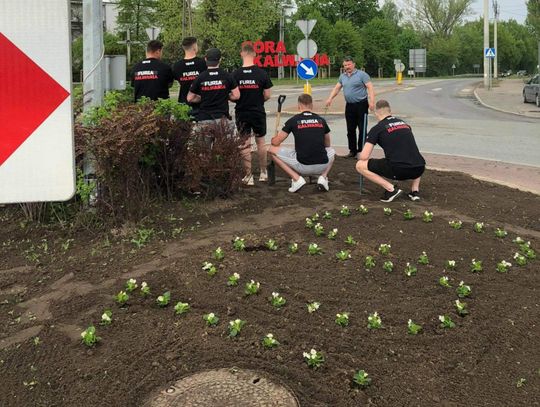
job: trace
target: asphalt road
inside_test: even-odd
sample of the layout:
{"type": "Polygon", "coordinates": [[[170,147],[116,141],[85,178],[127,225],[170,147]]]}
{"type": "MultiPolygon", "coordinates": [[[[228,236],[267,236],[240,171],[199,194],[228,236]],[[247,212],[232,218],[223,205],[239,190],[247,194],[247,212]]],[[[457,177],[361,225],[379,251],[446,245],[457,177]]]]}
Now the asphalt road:
{"type": "MultiPolygon", "coordinates": [[[[540,167],[540,119],[526,118],[494,111],[483,107],[475,99],[473,93],[474,86],[478,83],[478,79],[455,79],[453,80],[436,80],[407,82],[398,90],[380,96],[390,101],[395,115],[404,118],[412,127],[420,149],[425,152],[486,159],[517,164],[522,164],[540,167]]],[[[333,144],[337,146],[347,146],[345,117],[328,115],[327,119],[332,131],[333,144]]],[[[296,97],[302,89],[292,88],[276,88],[273,94],[283,93],[288,94],[287,109],[293,111],[296,97]]],[[[333,86],[322,86],[313,90],[314,100],[325,100],[333,86]]],[[[269,136],[273,131],[275,124],[275,114],[270,114],[268,118],[269,136]]],[[[268,110],[275,112],[276,103],[274,97],[266,106],[268,110]]],[[[375,117],[370,115],[369,128],[375,123],[375,117]]],[[[376,83],[374,87],[381,86],[382,82],[376,83]]]]}

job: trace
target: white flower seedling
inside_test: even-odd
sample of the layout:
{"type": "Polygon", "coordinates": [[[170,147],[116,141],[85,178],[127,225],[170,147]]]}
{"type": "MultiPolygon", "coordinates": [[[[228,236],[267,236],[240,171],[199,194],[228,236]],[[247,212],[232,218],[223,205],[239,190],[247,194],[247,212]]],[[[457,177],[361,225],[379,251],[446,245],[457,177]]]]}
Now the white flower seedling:
{"type": "Polygon", "coordinates": [[[388,260],[383,263],[383,270],[387,272],[392,272],[394,267],[394,266],[393,262],[388,260]]]}
{"type": "Polygon", "coordinates": [[[451,220],[453,221],[449,221],[449,225],[453,228],[457,230],[462,228],[462,221],[458,220],[451,220]]]}
{"type": "Polygon", "coordinates": [[[322,249],[315,243],[310,243],[308,247],[308,254],[311,255],[318,255],[322,254],[322,249]]]}
{"type": "Polygon", "coordinates": [[[378,329],[382,327],[382,321],[378,313],[376,311],[368,316],[368,328],[371,329],[378,329]]]}
{"type": "Polygon", "coordinates": [[[218,247],[213,253],[213,258],[218,261],[219,261],[223,260],[225,256],[224,252],[221,247],[218,247]]]}
{"type": "Polygon", "coordinates": [[[233,241],[233,249],[237,251],[244,251],[246,247],[244,239],[237,236],[233,241]]]}
{"type": "Polygon", "coordinates": [[[353,235],[348,235],[344,242],[347,244],[352,246],[357,244],[357,243],[352,236],[353,235]]]}
{"type": "Polygon", "coordinates": [[[388,255],[390,253],[391,245],[389,244],[380,244],[378,249],[380,254],[384,255],[388,255]]]}
{"type": "Polygon", "coordinates": [[[426,252],[424,250],[420,256],[419,256],[418,260],[418,264],[424,265],[428,265],[429,263],[429,258],[426,252]]]}
{"type": "Polygon", "coordinates": [[[368,373],[364,370],[358,370],[353,377],[353,381],[354,383],[362,388],[368,387],[371,383],[371,378],[370,378],[368,373]]]}
{"type": "Polygon", "coordinates": [[[312,229],[314,226],[315,225],[312,219],[308,217],[308,218],[305,219],[305,222],[306,228],[312,229]]]}
{"type": "Polygon", "coordinates": [[[171,296],[170,291],[168,291],[163,294],[157,297],[156,302],[159,307],[165,307],[169,304],[171,296]]]}
{"type": "Polygon", "coordinates": [[[101,338],[97,336],[96,330],[94,326],[90,326],[85,330],[81,333],[82,342],[83,342],[86,346],[91,347],[95,346],[101,339],[101,338]]]}
{"type": "Polygon", "coordinates": [[[124,291],[120,291],[114,298],[118,305],[122,306],[126,304],[129,298],[129,295],[124,291]]]}
{"type": "Polygon", "coordinates": [[[324,235],[324,228],[320,223],[316,223],[318,224],[315,224],[314,229],[315,235],[319,237],[324,235]]]}
{"type": "Polygon", "coordinates": [[[414,323],[410,318],[408,321],[407,328],[408,326],[408,333],[411,335],[416,335],[422,330],[422,326],[414,323]]]}
{"type": "Polygon", "coordinates": [[[246,283],[244,292],[245,292],[246,295],[253,295],[258,293],[260,289],[260,283],[253,280],[249,281],[251,282],[246,283]]]}
{"type": "Polygon", "coordinates": [[[309,313],[312,313],[318,310],[319,309],[321,304],[318,302],[312,302],[307,304],[307,308],[309,313]]]}
{"type": "Polygon", "coordinates": [[[473,226],[473,230],[477,233],[483,233],[484,231],[484,223],[482,222],[476,222],[473,226]]]}
{"type": "Polygon", "coordinates": [[[229,336],[231,337],[235,337],[239,335],[242,329],[246,323],[246,321],[238,319],[229,322],[229,336]]]}
{"type": "Polygon", "coordinates": [[[364,263],[365,266],[367,270],[369,270],[375,267],[376,263],[374,257],[372,256],[366,256],[364,263]]]}
{"type": "Polygon", "coordinates": [[[364,215],[368,213],[369,211],[369,210],[366,206],[362,205],[360,205],[357,209],[359,213],[364,215]]]}
{"type": "Polygon", "coordinates": [[[286,304],[286,300],[277,292],[272,292],[272,296],[269,299],[269,300],[274,307],[279,309],[280,308],[286,304]]]}
{"type": "Polygon", "coordinates": [[[497,228],[494,233],[495,233],[495,236],[499,238],[503,238],[507,236],[508,235],[507,231],[501,228],[497,228]]]}
{"type": "Polygon", "coordinates": [[[475,273],[484,271],[483,270],[483,268],[482,261],[480,260],[472,259],[471,264],[471,272],[475,273]]]}
{"type": "Polygon", "coordinates": [[[465,298],[471,295],[472,291],[471,287],[469,285],[465,285],[463,280],[462,280],[456,290],[457,294],[459,298],[465,298]]]}
{"type": "Polygon", "coordinates": [[[459,300],[455,300],[455,305],[458,315],[463,316],[467,315],[469,313],[467,307],[467,303],[463,302],[462,302],[459,300]]]}
{"type": "Polygon", "coordinates": [[[341,250],[340,252],[336,253],[336,258],[341,261],[343,261],[347,260],[351,258],[351,255],[349,250],[341,250]]]}
{"type": "Polygon", "coordinates": [[[101,317],[101,324],[104,325],[110,325],[112,322],[112,311],[110,310],[105,310],[101,317]]]}
{"type": "Polygon", "coordinates": [[[447,269],[450,270],[455,270],[457,264],[455,260],[447,260],[445,264],[447,269]]]}
{"type": "Polygon", "coordinates": [[[141,285],[140,291],[142,296],[148,296],[150,293],[150,288],[147,282],[142,282],[141,285]]]}
{"type": "Polygon", "coordinates": [[[332,216],[331,212],[327,211],[325,211],[323,215],[323,219],[331,219],[332,217],[332,216]]]}
{"type": "Polygon", "coordinates": [[[411,220],[415,217],[414,216],[413,212],[409,209],[407,209],[404,213],[403,215],[405,220],[411,220]]]}
{"type": "Polygon", "coordinates": [[[279,341],[275,339],[272,333],[269,333],[263,338],[262,343],[264,347],[270,349],[276,347],[280,345],[279,341]]]}
{"type": "Polygon", "coordinates": [[[297,253],[299,249],[298,244],[296,243],[291,243],[289,246],[289,252],[293,254],[297,253]]]}
{"type": "Polygon", "coordinates": [[[310,352],[303,352],[303,356],[306,361],[306,362],[310,368],[314,368],[315,369],[321,366],[324,362],[324,358],[321,352],[316,351],[315,349],[311,349],[310,352]]]}
{"type": "Polygon", "coordinates": [[[449,316],[443,315],[439,315],[439,321],[441,322],[440,326],[443,328],[453,328],[455,327],[455,323],[453,322],[449,316]]]}
{"type": "Polygon", "coordinates": [[[332,230],[328,232],[328,236],[327,234],[328,239],[333,240],[336,238],[338,231],[338,229],[337,228],[333,228],[332,230]]]}
{"type": "Polygon", "coordinates": [[[276,242],[274,239],[270,239],[265,243],[266,248],[272,251],[277,251],[278,249],[278,247],[276,242]]]}
{"type": "Polygon", "coordinates": [[[190,310],[190,305],[187,303],[182,302],[178,302],[174,307],[175,314],[180,315],[186,313],[190,310]]]}
{"type": "Polygon", "coordinates": [[[344,313],[340,313],[336,314],[335,323],[340,326],[344,327],[349,325],[349,313],[347,312],[342,312],[344,313]]]}
{"type": "Polygon", "coordinates": [[[451,286],[449,282],[449,278],[445,276],[441,276],[439,280],[439,285],[446,288],[451,288],[451,286]]]}
{"type": "Polygon", "coordinates": [[[525,266],[527,263],[527,258],[521,254],[517,252],[516,252],[513,257],[516,262],[519,266],[525,266]]]}
{"type": "Polygon", "coordinates": [[[207,272],[206,273],[211,277],[217,274],[217,269],[212,263],[205,261],[202,266],[202,270],[207,272]]]}
{"type": "Polygon", "coordinates": [[[427,210],[423,212],[422,218],[423,222],[428,223],[432,222],[433,220],[433,212],[427,211],[427,210]]]}
{"type": "Polygon", "coordinates": [[[126,292],[132,292],[138,287],[136,279],[130,278],[126,283],[126,292]]]}
{"type": "Polygon", "coordinates": [[[343,204],[340,210],[340,214],[345,217],[347,217],[351,215],[351,212],[348,206],[344,205],[343,204]]]}
{"type": "Polygon", "coordinates": [[[409,277],[413,276],[417,274],[417,268],[413,265],[412,265],[408,262],[406,263],[405,271],[404,271],[406,276],[407,275],[409,277]]]}
{"type": "Polygon", "coordinates": [[[506,273],[508,270],[512,265],[511,263],[504,260],[503,260],[497,264],[496,270],[500,273],[506,273]]]}
{"type": "Polygon", "coordinates": [[[235,272],[234,274],[228,277],[227,285],[230,286],[237,286],[241,275],[235,272]]]}
{"type": "Polygon", "coordinates": [[[210,326],[216,326],[219,321],[219,317],[212,312],[204,315],[203,316],[203,320],[206,321],[207,325],[210,326]]]}
{"type": "Polygon", "coordinates": [[[393,215],[392,214],[392,209],[388,207],[384,207],[386,208],[383,208],[383,211],[384,215],[389,216],[393,215]]]}

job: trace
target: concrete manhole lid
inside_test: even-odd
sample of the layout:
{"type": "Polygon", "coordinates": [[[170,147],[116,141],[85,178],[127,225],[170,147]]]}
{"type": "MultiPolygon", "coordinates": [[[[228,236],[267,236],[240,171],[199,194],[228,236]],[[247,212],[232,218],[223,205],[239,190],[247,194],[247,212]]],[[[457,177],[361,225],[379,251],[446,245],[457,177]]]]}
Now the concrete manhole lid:
{"type": "Polygon", "coordinates": [[[299,403],[296,398],[288,389],[267,377],[253,371],[237,369],[219,369],[199,373],[183,378],[161,393],[147,404],[150,407],[256,407],[298,407],[299,403]]]}

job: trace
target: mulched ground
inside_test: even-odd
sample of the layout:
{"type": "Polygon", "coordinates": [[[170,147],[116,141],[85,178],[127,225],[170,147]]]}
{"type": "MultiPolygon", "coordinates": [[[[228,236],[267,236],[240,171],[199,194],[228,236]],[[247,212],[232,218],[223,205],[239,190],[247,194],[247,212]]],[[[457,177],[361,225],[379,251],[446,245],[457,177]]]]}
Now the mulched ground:
{"type": "Polygon", "coordinates": [[[302,406],[536,406],[540,405],[540,277],[537,259],[519,268],[512,257],[519,247],[511,241],[520,235],[538,251],[540,236],[540,196],[478,181],[459,173],[428,172],[423,181],[421,203],[413,203],[403,199],[388,205],[376,201],[381,191],[368,184],[363,196],[358,193],[352,160],[338,159],[333,173],[330,193],[320,193],[310,184],[297,194],[289,194],[283,178],[273,187],[259,186],[242,192],[233,200],[204,203],[193,200],[155,207],[141,225],[113,229],[24,225],[13,208],[0,209],[0,406],[139,406],[180,378],[206,369],[239,367],[259,371],[284,384],[296,394],[302,406]],[[153,294],[147,299],[134,292],[126,307],[118,307],[112,299],[130,277],[149,283],[153,294]],[[305,226],[305,217],[330,211],[333,218],[319,220],[326,230],[339,229],[335,240],[317,236],[305,226]],[[456,287],[461,280],[472,286],[472,296],[465,300],[471,313],[464,318],[455,314],[456,287]],[[80,331],[94,323],[103,341],[90,350],[80,343],[80,331]],[[308,368],[301,354],[313,348],[322,352],[327,361],[317,370],[308,368]],[[155,230],[147,246],[137,250],[131,240],[140,227],[155,230]],[[368,371],[373,380],[371,386],[361,390],[353,385],[352,376],[359,368],[368,371]],[[418,274],[409,278],[403,273],[407,261],[414,265],[423,250],[429,255],[429,265],[418,265],[418,274]],[[238,338],[227,337],[228,321],[238,318],[248,321],[238,338]],[[366,317],[376,310],[382,317],[383,329],[368,330],[366,317]],[[270,331],[282,344],[271,351],[262,347],[261,338],[270,331]],[[244,284],[252,279],[261,283],[261,293],[250,297],[244,296],[244,284]],[[274,309],[267,300],[275,290],[288,301],[282,309],[274,309]],[[155,305],[155,296],[170,290],[171,306],[161,309],[155,305]],[[191,311],[176,317],[171,307],[179,300],[191,303],[191,311]],[[333,322],[337,312],[350,312],[350,325],[342,329],[333,322]],[[221,319],[217,327],[206,327],[201,315],[214,311],[221,319]],[[235,252],[230,241],[237,235],[246,239],[247,251],[235,252]],[[218,274],[211,278],[200,268],[205,260],[218,265],[218,274]],[[424,326],[419,336],[407,335],[407,319],[424,326]],[[103,309],[113,310],[113,325],[98,325],[103,309]],[[438,315],[449,315],[456,324],[454,329],[441,329],[438,315]],[[514,264],[506,274],[495,272],[496,263],[504,259],[514,264]],[[319,243],[324,253],[316,257],[307,254],[308,243],[319,243]],[[227,287],[227,277],[236,271],[241,275],[239,287],[227,287]],[[483,260],[483,273],[472,273],[469,267],[473,258],[483,260]],[[226,253],[223,262],[214,261],[210,255],[220,245],[226,253]],[[351,260],[339,262],[334,254],[345,249],[351,250],[351,260]],[[374,255],[377,264],[371,271],[364,268],[364,257],[374,255]],[[422,222],[421,215],[425,209],[435,212],[432,224],[422,222]],[[319,311],[309,314],[305,305],[310,301],[321,302],[319,311]],[[455,218],[464,221],[462,230],[453,230],[447,223],[455,218]],[[388,257],[377,253],[381,242],[392,245],[388,257]],[[508,235],[504,240],[493,236],[496,227],[507,229],[508,235]],[[266,250],[264,243],[271,238],[277,241],[278,251],[266,250]],[[394,262],[394,272],[383,271],[381,264],[388,259],[394,262]],[[485,222],[485,233],[473,232],[472,223],[485,222]],[[437,280],[448,275],[452,288],[440,287],[437,280]],[[343,204],[353,209],[350,217],[342,217],[339,212],[343,204]],[[445,270],[445,260],[457,260],[456,271],[445,270]],[[286,248],[292,242],[298,242],[299,252],[292,255],[286,248]],[[409,207],[416,217],[405,221],[402,213],[409,207]],[[370,209],[365,216],[354,210],[362,203],[370,209]],[[343,240],[350,234],[358,243],[349,247],[343,240]],[[394,209],[391,217],[383,215],[384,205],[394,209]]]}

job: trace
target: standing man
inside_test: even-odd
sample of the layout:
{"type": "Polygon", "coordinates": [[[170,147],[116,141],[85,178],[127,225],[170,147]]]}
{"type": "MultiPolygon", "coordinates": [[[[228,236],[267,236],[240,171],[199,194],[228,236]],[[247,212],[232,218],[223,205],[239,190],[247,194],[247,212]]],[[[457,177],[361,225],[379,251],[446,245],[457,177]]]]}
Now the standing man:
{"type": "Polygon", "coordinates": [[[357,69],[352,57],[345,57],[343,63],[344,73],[341,74],[337,83],[326,102],[326,106],[329,107],[342,88],[346,102],[345,115],[347,126],[347,134],[349,149],[348,157],[357,157],[358,152],[362,150],[362,138],[363,130],[365,125],[364,118],[368,111],[374,109],[375,101],[375,94],[372,82],[369,76],[366,72],[357,69]],[[358,137],[356,132],[358,128],[358,137]]]}
{"type": "Polygon", "coordinates": [[[240,97],[240,93],[236,80],[224,70],[219,67],[221,59],[221,51],[216,48],[211,48],[207,50],[205,59],[208,69],[200,74],[194,81],[191,86],[187,96],[188,103],[200,103],[200,107],[195,117],[196,121],[202,124],[219,121],[223,119],[230,120],[228,101],[237,101],[240,97]]]}
{"type": "MultiPolygon", "coordinates": [[[[187,97],[192,83],[201,73],[207,69],[206,62],[201,58],[197,57],[198,49],[197,39],[194,37],[185,37],[182,42],[182,47],[184,51],[184,58],[176,62],[173,66],[173,72],[175,79],[179,82],[180,88],[178,100],[179,103],[187,103],[187,97]]],[[[191,115],[195,116],[199,108],[199,104],[190,104],[192,109],[190,113],[191,115]]]]}
{"type": "Polygon", "coordinates": [[[142,97],[147,97],[153,100],[169,98],[169,89],[172,85],[174,80],[172,71],[170,66],[161,61],[163,45],[160,41],[154,40],[147,43],[146,58],[134,66],[131,77],[131,83],[134,89],[134,98],[136,103],[142,97]]]}
{"type": "Polygon", "coordinates": [[[313,102],[311,95],[303,94],[298,97],[298,109],[299,113],[288,120],[281,131],[270,140],[272,145],[268,150],[276,164],[292,179],[291,186],[287,191],[294,193],[304,186],[306,182],[302,175],[319,175],[317,183],[320,191],[329,191],[328,174],[332,167],[335,155],[335,150],[331,148],[330,131],[325,119],[312,112],[313,102]],[[291,149],[280,147],[291,131],[294,135],[295,149],[291,149]]]}
{"type": "Polygon", "coordinates": [[[267,171],[267,152],[265,148],[265,136],[267,131],[266,118],[264,103],[271,98],[271,88],[273,84],[267,72],[255,65],[254,60],[256,54],[252,45],[248,43],[242,45],[240,54],[243,61],[243,67],[233,72],[232,76],[238,83],[240,94],[240,98],[236,103],[235,112],[235,116],[237,128],[241,135],[246,136],[246,144],[242,152],[246,176],[242,181],[247,185],[254,185],[254,180],[251,167],[251,135],[255,135],[260,171],[259,182],[265,182],[268,180],[267,171]]]}
{"type": "Polygon", "coordinates": [[[392,115],[389,103],[385,100],[379,100],[375,107],[375,116],[379,122],[370,131],[367,137],[365,147],[362,152],[356,166],[357,171],[371,181],[384,188],[385,192],[381,198],[382,202],[391,202],[403,192],[398,187],[387,180],[412,180],[411,191],[408,195],[411,200],[416,201],[420,200],[419,189],[421,176],[425,170],[425,161],[417,146],[410,126],[400,119],[392,115]],[[370,159],[373,148],[378,143],[384,151],[386,158],[378,159],[370,159]]]}

